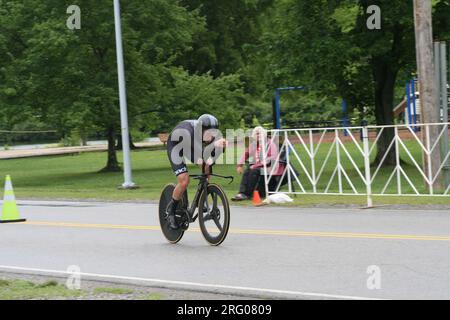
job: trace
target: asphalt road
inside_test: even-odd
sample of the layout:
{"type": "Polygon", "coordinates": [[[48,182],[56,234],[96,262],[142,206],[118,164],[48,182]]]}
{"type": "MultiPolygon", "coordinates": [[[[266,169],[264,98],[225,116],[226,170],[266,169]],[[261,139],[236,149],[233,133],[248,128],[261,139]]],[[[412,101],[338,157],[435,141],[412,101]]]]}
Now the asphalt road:
{"type": "Polygon", "coordinates": [[[386,208],[371,210],[349,209],[317,209],[264,207],[260,208],[233,207],[230,234],[221,247],[208,246],[195,224],[179,245],[169,245],[159,231],[156,204],[35,202],[23,201],[20,205],[21,215],[29,220],[25,224],[0,224],[0,271],[45,274],[58,274],[63,276],[70,265],[80,266],[82,278],[129,283],[136,283],[167,288],[191,289],[229,294],[239,294],[259,297],[321,299],[360,298],[403,299],[450,299],[450,210],[398,210],[386,208]],[[375,265],[379,273],[369,274],[367,269],[375,265]],[[378,284],[380,288],[368,288],[368,278],[371,284],[378,284]]]}

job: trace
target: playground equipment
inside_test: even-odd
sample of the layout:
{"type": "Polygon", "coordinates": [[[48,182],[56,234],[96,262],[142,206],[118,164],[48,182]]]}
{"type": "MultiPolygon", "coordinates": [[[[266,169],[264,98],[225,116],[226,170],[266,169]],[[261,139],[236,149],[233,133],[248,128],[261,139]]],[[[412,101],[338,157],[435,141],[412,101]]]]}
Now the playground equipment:
{"type": "Polygon", "coordinates": [[[274,110],[274,128],[277,129],[281,129],[281,117],[280,100],[281,94],[284,92],[291,91],[304,90],[306,89],[302,86],[297,86],[293,87],[279,88],[275,89],[274,110]]]}
{"type": "MultiPolygon", "coordinates": [[[[437,108],[439,115],[439,122],[446,124],[449,120],[448,70],[448,64],[447,62],[450,58],[447,51],[448,43],[436,41],[434,44],[434,60],[437,89],[439,108],[437,108]]],[[[403,113],[405,117],[405,124],[411,127],[414,132],[419,132],[421,128],[416,124],[422,123],[421,114],[422,113],[419,93],[420,91],[419,84],[417,79],[411,79],[406,85],[406,98],[394,110],[394,114],[397,115],[403,113]]],[[[444,157],[448,154],[449,144],[448,134],[443,134],[440,144],[440,157],[444,168],[442,174],[444,182],[446,186],[450,184],[450,161],[444,157]]],[[[445,126],[446,129],[448,133],[448,126],[445,126]]]]}
{"type": "MultiPolygon", "coordinates": [[[[281,101],[280,103],[282,93],[290,91],[302,91],[307,89],[303,86],[293,86],[291,87],[277,88],[274,95],[273,106],[274,123],[273,125],[274,129],[282,129],[281,108],[281,101]]],[[[350,120],[348,116],[348,106],[347,101],[343,100],[341,105],[343,117],[341,121],[322,121],[318,122],[310,121],[302,121],[296,124],[298,126],[307,128],[311,127],[322,126],[343,126],[347,127],[351,126],[350,120]]]]}
{"type": "Polygon", "coordinates": [[[405,123],[412,126],[417,133],[418,127],[413,126],[418,123],[419,118],[420,114],[420,102],[418,92],[418,84],[417,79],[413,79],[408,82],[406,88],[406,102],[405,123]]]}
{"type": "MultiPolygon", "coordinates": [[[[434,45],[435,71],[438,88],[438,92],[440,107],[440,121],[444,123],[448,121],[450,115],[449,112],[449,96],[448,92],[449,88],[448,79],[448,64],[450,64],[450,56],[448,55],[447,48],[448,44],[445,42],[435,42],[434,45]]],[[[397,114],[404,113],[405,119],[405,123],[414,127],[414,125],[420,122],[421,106],[420,104],[419,87],[418,79],[414,78],[409,81],[406,85],[405,96],[406,96],[405,100],[400,103],[394,111],[397,114]]],[[[419,128],[415,128],[416,132],[419,128]]]]}

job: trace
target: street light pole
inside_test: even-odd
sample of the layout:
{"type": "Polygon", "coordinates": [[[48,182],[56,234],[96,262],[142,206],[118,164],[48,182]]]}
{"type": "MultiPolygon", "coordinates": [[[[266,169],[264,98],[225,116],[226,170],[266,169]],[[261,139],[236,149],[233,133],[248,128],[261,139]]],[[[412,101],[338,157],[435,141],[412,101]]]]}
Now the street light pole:
{"type": "Polygon", "coordinates": [[[125,75],[123,55],[121,21],[120,4],[119,0],[114,0],[115,29],[116,39],[116,52],[117,56],[118,78],[120,104],[121,124],[121,132],[123,151],[124,173],[124,182],[122,188],[129,189],[137,187],[132,181],[131,159],[130,154],[129,132],[128,125],[127,103],[126,94],[125,75]]]}

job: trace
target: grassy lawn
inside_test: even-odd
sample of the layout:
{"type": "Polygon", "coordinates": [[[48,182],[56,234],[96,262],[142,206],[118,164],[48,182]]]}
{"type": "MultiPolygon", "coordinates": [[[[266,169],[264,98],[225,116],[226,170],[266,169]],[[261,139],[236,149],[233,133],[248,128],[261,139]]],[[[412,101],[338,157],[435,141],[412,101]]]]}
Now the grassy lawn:
{"type": "MultiPolygon", "coordinates": [[[[126,191],[116,189],[123,181],[123,173],[98,173],[106,163],[106,153],[85,153],[80,155],[6,160],[0,161],[0,175],[10,174],[12,179],[17,199],[86,199],[109,200],[157,200],[163,187],[167,184],[176,181],[170,169],[165,151],[135,151],[132,155],[134,182],[138,184],[140,188],[136,190],[126,191]]],[[[364,204],[366,200],[364,196],[320,196],[300,195],[295,198],[295,205],[334,204],[364,204]]],[[[450,204],[450,197],[435,198],[425,197],[399,197],[392,196],[375,198],[375,203],[438,204],[450,204]]],[[[215,169],[216,173],[235,176],[235,181],[229,185],[224,181],[223,187],[231,197],[239,188],[240,178],[235,171],[235,165],[217,165],[215,169]]],[[[334,149],[319,180],[319,190],[325,190],[332,175],[336,162],[336,153],[334,149]]],[[[406,153],[402,152],[401,157],[406,163],[405,170],[417,187],[423,192],[423,183],[421,177],[406,153]]],[[[348,159],[343,165],[351,180],[355,182],[355,188],[360,192],[365,192],[364,183],[348,159]]],[[[380,171],[374,181],[374,192],[380,192],[383,188],[392,172],[392,168],[387,168],[380,171]]],[[[349,153],[354,157],[356,164],[359,168],[363,168],[363,161],[355,144],[346,144],[349,153]]],[[[317,155],[317,164],[323,164],[331,144],[323,144],[317,155]]],[[[307,170],[311,169],[311,161],[307,158],[302,146],[295,146],[307,170]]],[[[421,155],[418,146],[413,142],[408,142],[414,157],[417,161],[421,161],[421,155]]],[[[305,175],[301,174],[300,179],[306,190],[312,190],[312,186],[308,181],[305,175]]],[[[387,192],[395,192],[396,176],[388,187],[387,192]]],[[[337,175],[330,187],[330,191],[338,191],[337,175]]],[[[402,177],[403,191],[413,191],[402,177]]],[[[302,172],[299,163],[295,159],[294,164],[298,171],[302,172]]],[[[344,189],[351,191],[350,185],[345,182],[344,189]]],[[[191,168],[192,174],[199,171],[195,168],[191,168]]],[[[119,153],[119,159],[123,156],[119,153]]]]}
{"type": "Polygon", "coordinates": [[[101,287],[99,288],[95,288],[93,292],[95,293],[93,294],[109,294],[122,295],[126,295],[133,294],[134,291],[129,289],[119,288],[115,288],[101,287]]]}
{"type": "Polygon", "coordinates": [[[39,284],[23,280],[0,280],[0,300],[17,300],[48,299],[74,299],[80,297],[84,292],[70,290],[54,281],[51,281],[39,284]]]}
{"type": "MultiPolygon", "coordinates": [[[[402,162],[402,168],[414,187],[421,193],[425,194],[429,192],[424,182],[424,178],[420,172],[423,162],[421,148],[417,141],[408,141],[404,143],[409,153],[402,147],[399,155],[402,162]]],[[[338,192],[338,184],[337,173],[330,185],[329,182],[337,165],[337,161],[336,148],[328,143],[321,146],[317,152],[315,165],[317,174],[319,178],[318,183],[317,190],[324,191],[329,185],[329,192],[338,192]],[[319,173],[323,168],[323,172],[319,177],[319,173]]],[[[339,151],[341,155],[341,164],[353,185],[358,192],[362,193],[366,192],[366,187],[362,177],[365,177],[364,164],[364,159],[356,144],[352,143],[348,143],[344,145],[347,153],[341,147],[339,151]]],[[[394,175],[389,184],[388,182],[395,168],[392,166],[378,168],[375,164],[376,150],[374,149],[371,154],[371,176],[373,180],[372,187],[372,191],[375,195],[384,192],[386,194],[394,194],[398,192],[397,179],[397,174],[394,175]]],[[[312,172],[312,165],[309,157],[302,146],[294,146],[298,156],[291,154],[291,160],[293,164],[298,170],[301,173],[299,160],[301,160],[308,172],[312,172]]],[[[401,188],[403,194],[414,194],[414,189],[404,175],[400,174],[401,188]]],[[[307,191],[312,191],[312,184],[302,173],[299,179],[307,191]]],[[[350,194],[353,188],[342,173],[343,190],[350,194]]],[[[444,190],[439,190],[435,189],[435,194],[443,193],[444,190]]],[[[361,151],[363,147],[360,143],[361,151]]]]}
{"type": "Polygon", "coordinates": [[[7,279],[0,279],[0,300],[44,300],[67,299],[71,300],[76,299],[98,299],[102,300],[119,299],[157,300],[165,299],[160,293],[150,293],[147,291],[140,292],[129,289],[110,287],[102,287],[79,290],[70,290],[65,286],[55,281],[49,281],[38,283],[25,280],[7,279]]]}

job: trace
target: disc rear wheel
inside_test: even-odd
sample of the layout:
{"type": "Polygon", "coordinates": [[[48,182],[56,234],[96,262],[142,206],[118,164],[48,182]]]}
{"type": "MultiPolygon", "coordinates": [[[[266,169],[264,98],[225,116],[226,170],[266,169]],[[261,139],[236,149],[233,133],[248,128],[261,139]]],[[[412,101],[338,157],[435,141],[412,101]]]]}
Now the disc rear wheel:
{"type": "Polygon", "coordinates": [[[172,197],[175,186],[174,184],[168,184],[164,189],[161,195],[159,206],[159,219],[162,231],[165,237],[170,243],[175,244],[179,242],[182,238],[186,229],[182,228],[181,224],[184,220],[184,213],[188,205],[187,193],[184,195],[176,211],[176,219],[179,225],[180,225],[180,229],[174,230],[168,227],[167,214],[166,210],[169,204],[172,200],[172,197]]]}

